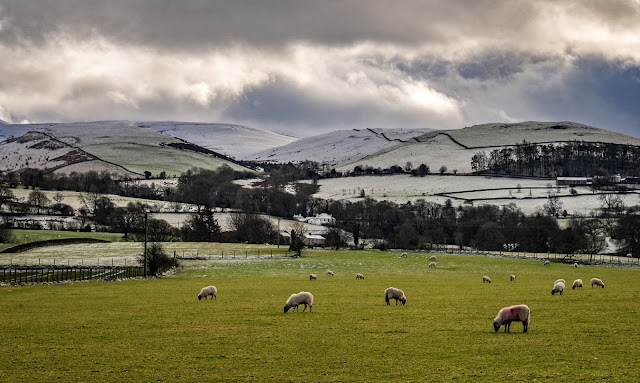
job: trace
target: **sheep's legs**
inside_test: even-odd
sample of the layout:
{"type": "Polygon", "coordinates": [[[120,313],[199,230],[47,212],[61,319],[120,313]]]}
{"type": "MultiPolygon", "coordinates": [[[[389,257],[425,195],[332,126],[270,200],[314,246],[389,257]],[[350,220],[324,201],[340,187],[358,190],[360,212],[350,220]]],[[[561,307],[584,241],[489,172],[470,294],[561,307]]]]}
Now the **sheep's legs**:
{"type": "Polygon", "coordinates": [[[524,322],[523,323],[523,333],[526,333],[528,328],[528,323],[524,322]]]}
{"type": "Polygon", "coordinates": [[[305,302],[303,312],[306,310],[307,306],[307,305],[305,302]]]}

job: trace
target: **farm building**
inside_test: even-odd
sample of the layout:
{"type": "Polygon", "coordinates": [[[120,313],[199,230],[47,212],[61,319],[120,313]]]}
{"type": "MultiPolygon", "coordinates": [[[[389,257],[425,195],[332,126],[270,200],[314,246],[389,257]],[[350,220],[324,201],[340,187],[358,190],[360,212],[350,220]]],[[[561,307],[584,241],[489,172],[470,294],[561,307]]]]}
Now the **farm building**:
{"type": "Polygon", "coordinates": [[[336,219],[330,214],[324,213],[319,214],[313,217],[303,217],[300,215],[294,215],[294,219],[299,221],[304,222],[315,225],[332,225],[336,223],[336,219]]]}
{"type": "Polygon", "coordinates": [[[305,233],[304,236],[303,241],[305,245],[310,247],[319,246],[324,246],[325,242],[325,238],[319,234],[305,233]]]}
{"type": "Polygon", "coordinates": [[[557,177],[556,180],[556,185],[559,186],[578,186],[591,185],[592,183],[592,178],[590,177],[557,177]]]}

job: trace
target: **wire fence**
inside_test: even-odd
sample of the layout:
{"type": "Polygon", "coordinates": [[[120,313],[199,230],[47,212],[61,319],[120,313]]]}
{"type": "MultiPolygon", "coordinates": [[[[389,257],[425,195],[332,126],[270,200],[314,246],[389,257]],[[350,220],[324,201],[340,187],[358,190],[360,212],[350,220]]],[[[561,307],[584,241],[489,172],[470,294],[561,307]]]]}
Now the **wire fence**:
{"type": "Polygon", "coordinates": [[[575,263],[587,265],[604,265],[633,266],[640,267],[640,258],[605,254],[569,254],[543,253],[515,252],[503,252],[493,251],[471,250],[447,249],[445,250],[432,250],[427,252],[434,253],[465,254],[472,255],[501,257],[510,258],[533,259],[548,260],[552,262],[571,263],[575,263]]]}
{"type": "Polygon", "coordinates": [[[141,266],[84,266],[43,265],[39,266],[11,265],[0,266],[0,284],[16,285],[32,283],[45,283],[69,281],[95,280],[96,279],[109,280],[144,277],[144,268],[141,266]]]}
{"type": "Polygon", "coordinates": [[[298,253],[287,250],[289,248],[284,248],[280,249],[253,249],[231,250],[215,250],[210,252],[190,251],[184,251],[180,254],[174,253],[174,258],[181,260],[213,260],[236,259],[278,259],[294,257],[298,253]]]}

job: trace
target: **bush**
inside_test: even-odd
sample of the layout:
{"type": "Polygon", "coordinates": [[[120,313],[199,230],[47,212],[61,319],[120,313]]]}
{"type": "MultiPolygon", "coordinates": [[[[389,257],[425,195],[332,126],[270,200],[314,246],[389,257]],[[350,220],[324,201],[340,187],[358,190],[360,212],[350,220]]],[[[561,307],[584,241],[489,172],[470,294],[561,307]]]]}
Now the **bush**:
{"type": "MultiPolygon", "coordinates": [[[[149,275],[154,276],[161,274],[170,269],[179,266],[178,261],[174,258],[165,253],[162,245],[157,243],[151,243],[147,250],[147,267],[149,275]]],[[[145,260],[143,255],[139,260],[140,264],[144,265],[145,260]]]]}

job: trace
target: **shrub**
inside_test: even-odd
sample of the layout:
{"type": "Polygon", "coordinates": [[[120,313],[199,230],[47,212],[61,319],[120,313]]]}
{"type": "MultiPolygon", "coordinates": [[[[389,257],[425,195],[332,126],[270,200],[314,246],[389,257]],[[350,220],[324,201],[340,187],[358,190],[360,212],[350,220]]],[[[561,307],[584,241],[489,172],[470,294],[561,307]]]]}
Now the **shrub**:
{"type": "MultiPolygon", "coordinates": [[[[165,253],[162,245],[157,243],[151,243],[147,250],[147,267],[149,275],[154,276],[161,274],[170,269],[176,267],[179,265],[178,261],[174,258],[165,253]]],[[[140,264],[144,265],[145,260],[143,254],[139,260],[140,264]]]]}

